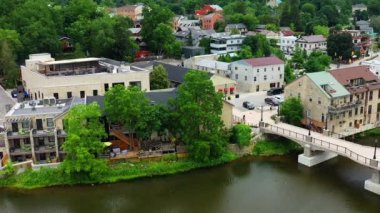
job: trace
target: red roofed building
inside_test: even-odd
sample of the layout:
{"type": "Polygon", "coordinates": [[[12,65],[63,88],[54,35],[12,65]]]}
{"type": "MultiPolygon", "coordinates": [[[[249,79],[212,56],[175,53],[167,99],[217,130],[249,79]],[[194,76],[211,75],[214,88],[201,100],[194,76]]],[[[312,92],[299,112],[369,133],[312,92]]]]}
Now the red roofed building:
{"type": "Polygon", "coordinates": [[[204,5],[201,9],[197,10],[196,9],[194,14],[199,17],[202,16],[204,16],[210,13],[221,13],[223,10],[220,6],[216,5],[204,5]]]}
{"type": "Polygon", "coordinates": [[[213,13],[206,15],[201,18],[202,25],[202,29],[206,30],[210,30],[214,29],[214,27],[215,23],[223,18],[223,16],[221,14],[217,13],[213,13]]]}
{"type": "Polygon", "coordinates": [[[272,88],[278,88],[283,87],[284,83],[284,61],[283,61],[275,56],[271,56],[269,57],[255,58],[247,59],[236,61],[231,63],[231,73],[230,78],[235,80],[238,82],[238,86],[237,86],[240,91],[255,92],[268,90],[272,88]]]}

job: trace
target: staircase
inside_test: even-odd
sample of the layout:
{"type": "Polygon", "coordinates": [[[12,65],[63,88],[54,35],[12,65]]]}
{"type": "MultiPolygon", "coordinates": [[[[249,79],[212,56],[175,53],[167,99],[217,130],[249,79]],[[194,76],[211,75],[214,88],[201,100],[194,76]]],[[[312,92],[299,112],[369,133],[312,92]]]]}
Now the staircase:
{"type": "MultiPolygon", "coordinates": [[[[124,143],[124,146],[123,145],[119,144],[114,144],[120,146],[121,149],[123,149],[123,147],[125,147],[125,144],[129,146],[128,148],[131,149],[135,150],[139,150],[139,144],[137,140],[131,139],[126,136],[121,130],[113,129],[112,128],[111,132],[114,136],[118,138],[120,141],[124,143]]],[[[112,141],[113,144],[118,142],[116,142],[116,141],[112,141]]]]}

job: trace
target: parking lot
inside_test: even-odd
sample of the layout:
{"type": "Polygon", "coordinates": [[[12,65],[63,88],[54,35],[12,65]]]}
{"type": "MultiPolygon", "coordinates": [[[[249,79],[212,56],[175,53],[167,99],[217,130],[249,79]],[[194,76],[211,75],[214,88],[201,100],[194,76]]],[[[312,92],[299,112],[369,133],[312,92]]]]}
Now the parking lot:
{"type": "Polygon", "coordinates": [[[268,121],[269,118],[275,114],[277,114],[277,107],[272,107],[265,103],[264,98],[268,97],[265,90],[261,92],[249,93],[239,94],[239,98],[237,98],[233,97],[230,101],[233,105],[234,103],[234,108],[233,113],[235,117],[235,119],[243,119],[244,116],[245,118],[245,123],[252,125],[258,125],[259,122],[261,118],[261,106],[263,106],[263,115],[264,121],[268,121]],[[255,110],[249,110],[243,107],[243,103],[244,101],[249,101],[255,104],[255,110]]]}

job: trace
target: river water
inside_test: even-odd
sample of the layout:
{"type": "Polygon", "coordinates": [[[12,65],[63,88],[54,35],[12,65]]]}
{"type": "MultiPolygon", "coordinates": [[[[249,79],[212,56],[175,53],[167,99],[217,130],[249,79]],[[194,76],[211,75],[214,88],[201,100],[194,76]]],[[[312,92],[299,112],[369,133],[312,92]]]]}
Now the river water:
{"type": "Polygon", "coordinates": [[[57,213],[65,213],[128,212],[135,213],[156,212],[180,213],[225,212],[231,213],[248,212],[269,213],[274,212],[289,213],[305,212],[309,213],[332,212],[342,213],[357,212],[380,213],[380,196],[367,191],[363,187],[364,181],[370,177],[370,170],[343,158],[339,157],[312,168],[307,168],[297,163],[297,155],[291,156],[259,159],[245,158],[229,164],[209,169],[204,169],[176,175],[143,179],[121,183],[92,186],[58,187],[27,191],[21,190],[0,190],[0,213],[44,213],[48,212],[57,213]]]}

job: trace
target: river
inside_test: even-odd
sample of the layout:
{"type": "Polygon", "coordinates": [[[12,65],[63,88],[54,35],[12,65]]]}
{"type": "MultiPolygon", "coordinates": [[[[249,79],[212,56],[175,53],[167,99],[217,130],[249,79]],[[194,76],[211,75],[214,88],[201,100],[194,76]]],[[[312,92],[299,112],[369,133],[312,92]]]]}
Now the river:
{"type": "Polygon", "coordinates": [[[147,212],[184,213],[248,212],[269,213],[273,212],[290,213],[305,212],[309,213],[332,212],[344,213],[355,212],[380,212],[380,196],[367,191],[363,187],[364,181],[370,177],[370,170],[341,157],[334,159],[312,168],[307,168],[297,163],[297,155],[257,159],[249,158],[242,159],[229,164],[209,169],[204,169],[176,175],[143,179],[121,183],[90,186],[58,187],[34,190],[0,190],[0,213],[75,213],[120,212],[143,213],[147,212]]]}

